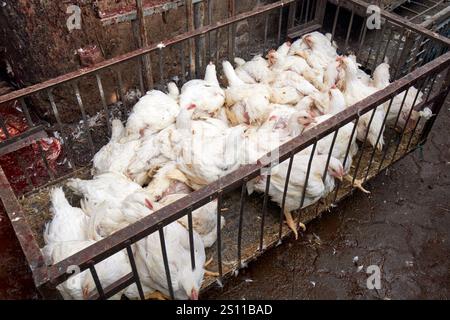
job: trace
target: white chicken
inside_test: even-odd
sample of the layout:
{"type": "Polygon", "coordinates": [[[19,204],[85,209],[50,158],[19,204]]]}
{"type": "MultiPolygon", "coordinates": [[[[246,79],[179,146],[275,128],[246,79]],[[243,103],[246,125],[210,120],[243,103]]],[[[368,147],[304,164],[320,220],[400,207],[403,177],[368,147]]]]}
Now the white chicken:
{"type": "Polygon", "coordinates": [[[66,185],[78,194],[84,196],[85,199],[95,205],[105,202],[111,207],[119,207],[124,199],[131,194],[137,191],[141,190],[141,186],[119,173],[111,172],[95,176],[92,180],[84,180],[76,178],[70,179],[66,185]]]}
{"type": "MultiPolygon", "coordinates": [[[[377,91],[378,89],[365,84],[357,78],[358,67],[352,58],[344,57],[337,58],[345,71],[344,88],[343,93],[348,107],[366,98],[377,91]]],[[[384,120],[385,114],[384,105],[382,105],[371,111],[370,111],[361,116],[357,125],[357,140],[364,141],[366,137],[370,144],[375,148],[382,150],[384,143],[383,135],[385,126],[384,125],[384,120]]]]}
{"type": "MultiPolygon", "coordinates": [[[[327,172],[325,175],[325,180],[322,180],[325,170],[327,160],[327,156],[323,155],[315,155],[311,166],[310,173],[305,190],[307,168],[310,156],[306,154],[298,154],[294,157],[285,202],[284,213],[288,226],[294,232],[296,240],[298,237],[297,227],[292,217],[291,212],[298,209],[306,207],[316,202],[321,198],[325,196],[333,190],[335,185],[334,178],[342,180],[344,173],[341,161],[331,156],[327,172]],[[301,203],[303,192],[305,192],[303,204],[301,203]]],[[[272,169],[269,190],[269,194],[272,200],[282,207],[283,197],[289,162],[285,161],[272,169]]],[[[266,183],[267,176],[261,176],[254,186],[254,190],[265,193],[266,183]]],[[[298,224],[305,230],[306,228],[302,222],[298,224]]]]}
{"type": "Polygon", "coordinates": [[[264,84],[248,84],[243,81],[237,76],[235,71],[232,66],[228,61],[224,61],[223,64],[224,73],[228,80],[229,85],[225,92],[226,94],[226,109],[228,118],[233,125],[244,124],[261,124],[266,120],[268,115],[270,112],[270,98],[271,92],[270,87],[264,84]]]}
{"type": "Polygon", "coordinates": [[[189,110],[193,119],[198,119],[202,117],[213,117],[217,115],[225,102],[225,95],[224,91],[220,86],[217,78],[216,67],[213,63],[210,63],[206,69],[204,81],[197,79],[188,81],[181,89],[181,94],[179,98],[181,109],[189,110]]]}
{"type": "Polygon", "coordinates": [[[44,235],[44,240],[46,244],[49,244],[57,242],[74,241],[80,241],[87,240],[88,221],[88,217],[82,209],[71,206],[69,202],[68,202],[61,187],[51,190],[51,207],[50,209],[53,215],[53,218],[51,222],[46,224],[44,235]]]}
{"type": "Polygon", "coordinates": [[[222,120],[209,118],[204,120],[191,121],[188,114],[182,110],[177,120],[177,125],[185,133],[186,137],[183,142],[181,155],[177,161],[179,169],[185,174],[188,179],[187,184],[195,190],[215,181],[236,169],[240,166],[242,159],[241,143],[245,129],[244,125],[229,128],[222,120]]]}
{"type": "MultiPolygon", "coordinates": [[[[393,98],[392,103],[389,100],[385,105],[385,110],[388,112],[387,121],[390,125],[396,124],[396,129],[402,130],[408,126],[413,128],[420,115],[416,110],[411,110],[414,106],[422,102],[423,93],[418,91],[415,87],[411,86],[407,91],[402,92],[393,98]]],[[[390,67],[387,61],[378,65],[373,74],[372,85],[378,89],[385,89],[390,83],[390,67]]]]}
{"type": "Polygon", "coordinates": [[[112,126],[112,134],[109,143],[102,147],[95,155],[93,159],[93,165],[92,174],[100,174],[110,172],[125,173],[136,152],[140,145],[140,140],[125,139],[125,129],[122,123],[119,119],[114,119],[111,124],[112,126]]]}
{"type": "MultiPolygon", "coordinates": [[[[217,238],[217,200],[214,200],[192,212],[192,222],[193,228],[199,235],[202,239],[205,248],[211,247],[215,242],[217,238]]],[[[188,194],[170,194],[165,197],[158,202],[159,205],[164,206],[168,205],[186,196],[188,194]]],[[[181,218],[177,221],[180,223],[188,230],[189,226],[187,214],[181,218]]],[[[221,220],[221,228],[225,227],[225,219],[222,215],[221,220]]]]}
{"type": "Polygon", "coordinates": [[[173,97],[178,93],[174,90],[177,86],[173,84],[169,86],[169,90],[174,91],[169,95],[157,90],[150,91],[140,99],[133,109],[127,121],[126,128],[126,136],[136,139],[147,134],[152,134],[160,131],[175,122],[176,117],[179,112],[180,108],[177,102],[173,97]]]}
{"type": "Polygon", "coordinates": [[[240,79],[246,83],[250,84],[261,83],[266,83],[270,82],[272,76],[272,72],[269,67],[269,62],[260,55],[256,55],[252,60],[246,62],[246,61],[240,58],[235,58],[234,60],[237,66],[235,70],[236,74],[240,79]]]}
{"type": "MultiPolygon", "coordinates": [[[[204,245],[200,237],[195,231],[193,232],[194,244],[195,270],[192,270],[191,261],[189,237],[188,231],[178,222],[174,222],[163,228],[164,238],[170,273],[170,277],[175,299],[184,299],[198,300],[199,291],[205,274],[204,266],[206,258],[204,245]]],[[[170,296],[169,287],[165,271],[159,232],[155,232],[149,236],[137,242],[135,254],[136,264],[139,271],[140,279],[144,286],[150,290],[146,293],[146,297],[157,291],[166,297],[170,296]]],[[[132,299],[136,294],[136,288],[132,288],[124,294],[132,299]]]]}
{"type": "MultiPolygon", "coordinates": [[[[108,286],[119,280],[131,272],[131,268],[128,257],[125,251],[120,251],[95,265],[95,269],[99,278],[101,284],[103,288],[108,286]]],[[[64,282],[57,286],[58,289],[64,299],[87,300],[92,293],[96,293],[96,285],[89,269],[82,272],[74,275],[64,282]]],[[[59,242],[48,244],[42,249],[45,258],[50,265],[55,264],[95,243],[95,240],[86,240],[82,241],[71,241],[59,242]]],[[[125,290],[121,290],[109,299],[116,300],[120,299],[125,290]]],[[[74,272],[76,269],[66,271],[74,272]]]]}

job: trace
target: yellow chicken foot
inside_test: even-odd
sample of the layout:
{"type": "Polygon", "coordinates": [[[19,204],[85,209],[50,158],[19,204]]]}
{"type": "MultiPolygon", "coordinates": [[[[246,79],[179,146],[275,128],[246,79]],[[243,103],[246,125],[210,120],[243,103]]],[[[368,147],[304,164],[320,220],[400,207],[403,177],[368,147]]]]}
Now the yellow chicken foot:
{"type": "Polygon", "coordinates": [[[215,272],[211,271],[205,269],[204,275],[208,277],[219,277],[220,275],[220,273],[219,272],[215,272]]]}
{"type": "Polygon", "coordinates": [[[371,192],[365,189],[362,185],[363,181],[359,179],[355,179],[352,176],[348,174],[344,178],[351,183],[352,183],[353,182],[353,187],[354,186],[358,189],[367,194],[370,194],[371,192]],[[354,183],[353,180],[353,178],[354,180],[354,183]]]}
{"type": "Polygon", "coordinates": [[[204,263],[204,268],[208,267],[213,261],[213,257],[212,257],[204,263]]]}
{"type": "MultiPolygon", "coordinates": [[[[285,219],[286,217],[286,222],[290,229],[294,232],[295,237],[296,241],[298,239],[298,235],[297,226],[290,212],[290,211],[285,209],[284,211],[285,219]]],[[[301,230],[306,231],[306,226],[302,223],[300,221],[299,226],[303,229],[301,230]]]]}
{"type": "Polygon", "coordinates": [[[153,291],[155,292],[145,294],[145,296],[144,296],[146,300],[169,300],[171,299],[160,292],[158,291],[153,291]]]}

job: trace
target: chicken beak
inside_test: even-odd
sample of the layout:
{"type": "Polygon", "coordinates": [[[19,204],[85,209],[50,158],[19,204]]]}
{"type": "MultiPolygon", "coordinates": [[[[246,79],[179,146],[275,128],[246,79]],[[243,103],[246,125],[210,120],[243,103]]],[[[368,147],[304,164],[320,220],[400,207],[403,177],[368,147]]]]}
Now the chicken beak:
{"type": "Polygon", "coordinates": [[[191,291],[190,300],[198,300],[198,294],[197,290],[193,289],[191,291]]]}

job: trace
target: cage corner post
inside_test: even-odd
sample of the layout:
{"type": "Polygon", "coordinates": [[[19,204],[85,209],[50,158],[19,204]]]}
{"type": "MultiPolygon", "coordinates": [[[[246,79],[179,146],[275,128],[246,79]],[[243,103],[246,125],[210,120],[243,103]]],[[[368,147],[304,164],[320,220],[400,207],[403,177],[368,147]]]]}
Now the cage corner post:
{"type": "MultiPolygon", "coordinates": [[[[149,46],[148,38],[148,32],[145,23],[145,14],[143,4],[143,0],[135,0],[136,10],[136,20],[138,31],[139,29],[137,40],[138,38],[138,48],[144,48],[149,46]]],[[[149,53],[142,56],[142,70],[139,71],[143,74],[143,83],[145,90],[151,90],[154,86],[152,67],[149,53]]],[[[141,93],[144,94],[144,92],[141,93]]]]}

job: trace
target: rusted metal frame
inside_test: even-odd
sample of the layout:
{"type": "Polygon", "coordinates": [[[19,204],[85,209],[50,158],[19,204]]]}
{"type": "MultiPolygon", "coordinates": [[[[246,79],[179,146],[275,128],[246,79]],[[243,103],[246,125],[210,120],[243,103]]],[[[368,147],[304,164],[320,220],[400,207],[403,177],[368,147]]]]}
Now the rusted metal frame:
{"type": "Polygon", "coordinates": [[[126,249],[127,250],[127,254],[130,264],[132,271],[133,276],[132,280],[135,282],[138,292],[139,296],[141,300],[145,300],[145,297],[141,282],[140,283],[140,278],[138,270],[136,264],[131,246],[132,245],[128,245],[126,249]]]}
{"type": "Polygon", "coordinates": [[[289,186],[289,181],[295,154],[291,153],[289,160],[289,162],[286,176],[285,183],[280,211],[279,222],[279,240],[280,242],[282,238],[283,220],[284,215],[286,198],[289,186]]]}
{"type": "Polygon", "coordinates": [[[390,29],[391,29],[389,35],[388,40],[385,47],[380,63],[382,63],[384,62],[386,57],[387,51],[389,47],[390,42],[391,42],[395,32],[394,26],[392,25],[390,29]]]}
{"type": "Polygon", "coordinates": [[[277,45],[281,45],[282,28],[283,18],[283,9],[282,6],[279,10],[278,24],[277,39],[277,45]]]}
{"type": "Polygon", "coordinates": [[[134,278],[133,273],[129,273],[113,283],[103,289],[104,293],[102,297],[98,292],[94,292],[90,294],[88,298],[85,300],[103,300],[108,299],[117,294],[121,291],[127,288],[134,283],[134,278]]]}
{"type": "MultiPolygon", "coordinates": [[[[375,146],[372,151],[372,153],[369,162],[367,166],[366,174],[364,179],[363,182],[364,183],[367,181],[370,170],[371,167],[376,153],[377,149],[375,146]]],[[[385,115],[383,121],[383,128],[385,128],[388,116],[392,106],[394,99],[395,98],[392,98],[385,113],[385,115]]],[[[383,135],[383,131],[385,130],[383,130],[379,132],[375,145],[376,146],[377,146],[380,140],[383,135]]]]}
{"type": "Polygon", "coordinates": [[[94,263],[89,266],[89,270],[93,278],[98,294],[100,299],[106,299],[105,293],[98,275],[96,271],[94,263]]]}
{"type": "MultiPolygon", "coordinates": [[[[397,15],[392,13],[385,10],[381,10],[380,14],[384,18],[398,25],[405,27],[410,30],[427,37],[432,38],[441,43],[445,44],[446,46],[450,46],[450,39],[436,33],[427,29],[420,25],[415,24],[397,15]]],[[[370,4],[366,2],[359,0],[345,0],[345,1],[353,3],[366,9],[370,4]]]]}
{"type": "Polygon", "coordinates": [[[269,14],[267,14],[265,15],[264,24],[264,30],[263,47],[263,52],[266,52],[267,50],[267,44],[268,38],[267,40],[268,34],[268,28],[269,18],[269,14]]]}
{"type": "Polygon", "coordinates": [[[316,4],[314,18],[315,21],[320,24],[323,25],[325,14],[327,4],[327,0],[316,0],[316,4]]]}
{"type": "Polygon", "coordinates": [[[68,147],[64,149],[67,150],[68,159],[70,168],[76,169],[76,166],[72,152],[72,151],[68,144],[69,140],[64,130],[63,124],[59,115],[59,111],[58,110],[52,93],[50,89],[47,91],[47,95],[49,99],[53,113],[57,122],[59,130],[60,130],[64,146],[68,147]]]}
{"type": "Polygon", "coordinates": [[[221,226],[221,213],[223,198],[223,194],[222,190],[219,190],[217,194],[217,213],[216,218],[217,236],[216,243],[217,247],[218,269],[219,277],[219,281],[222,281],[223,274],[222,259],[222,247],[221,226]]]}
{"type": "MultiPolygon", "coordinates": [[[[235,35],[236,31],[235,28],[235,24],[233,23],[228,26],[228,60],[232,62],[235,56],[235,35]]],[[[231,18],[236,14],[236,11],[235,0],[228,0],[228,17],[231,18]]]]}
{"type": "Polygon", "coordinates": [[[164,57],[163,52],[164,48],[160,48],[158,52],[159,71],[160,75],[160,84],[162,88],[166,82],[166,80],[164,74],[164,57]]]}
{"type": "MultiPolygon", "coordinates": [[[[290,29],[294,27],[295,25],[295,19],[298,2],[296,1],[291,1],[289,5],[288,20],[287,24],[287,28],[290,29]]],[[[303,4],[303,0],[302,1],[302,5],[303,4]]]]}
{"type": "Polygon", "coordinates": [[[141,95],[145,95],[147,90],[146,90],[144,82],[144,78],[142,72],[143,68],[143,64],[142,59],[137,59],[137,63],[136,65],[139,82],[139,86],[141,93],[141,95]]]}
{"type": "MultiPolygon", "coordinates": [[[[354,186],[354,183],[356,179],[362,160],[364,152],[364,148],[366,144],[370,128],[373,121],[374,116],[377,110],[377,108],[383,108],[383,106],[379,106],[379,107],[373,109],[372,113],[365,135],[363,143],[362,143],[360,155],[357,163],[355,167],[355,170],[353,174],[353,178],[351,183],[351,187],[353,190],[354,186]]],[[[385,130],[383,126],[381,131],[385,130]]],[[[376,145],[373,147],[376,148],[376,145]]]]}
{"type": "Polygon", "coordinates": [[[189,240],[189,244],[191,260],[191,266],[192,270],[195,270],[196,265],[195,260],[195,251],[194,240],[193,229],[192,212],[192,208],[189,208],[187,216],[188,220],[188,228],[189,240]]]}
{"type": "Polygon", "coordinates": [[[266,184],[265,188],[263,204],[261,220],[260,233],[259,247],[259,251],[263,251],[264,239],[264,235],[265,217],[267,213],[267,208],[269,199],[269,195],[271,178],[271,167],[270,165],[267,169],[266,167],[267,173],[265,174],[266,176],[266,184]]]}
{"type": "Polygon", "coordinates": [[[168,260],[167,252],[165,242],[164,230],[164,226],[161,226],[158,231],[159,233],[160,243],[164,266],[166,277],[167,282],[170,296],[173,301],[174,298],[174,292],[172,284],[170,270],[168,260]]]}
{"type": "MultiPolygon", "coordinates": [[[[105,114],[107,124],[108,134],[111,135],[112,131],[111,125],[111,121],[108,107],[107,105],[104,91],[100,75],[101,74],[97,73],[96,76],[97,85],[98,87],[102,103],[105,114]]],[[[143,91],[142,94],[145,94],[143,91]]]]}
{"type": "Polygon", "coordinates": [[[16,136],[10,138],[1,142],[0,143],[0,156],[16,151],[22,148],[31,144],[35,141],[44,138],[48,137],[42,125],[40,125],[31,128],[24,132],[16,136]]]}
{"type": "MultiPolygon", "coordinates": [[[[38,148],[40,156],[43,162],[49,176],[51,180],[55,180],[56,171],[54,174],[54,170],[50,167],[41,144],[37,141],[38,142],[36,144],[38,148]]],[[[21,109],[25,116],[27,123],[30,128],[36,127],[31,117],[27,106],[24,98],[20,98],[21,109]]],[[[36,165],[36,161],[33,161],[33,164],[36,165]]],[[[48,138],[48,135],[44,136],[48,138]]],[[[36,138],[36,140],[40,139],[36,138]]]]}
{"type": "Polygon", "coordinates": [[[308,19],[310,8],[310,0],[306,0],[306,4],[305,19],[305,24],[308,20],[308,19]]]}
{"type": "Polygon", "coordinates": [[[408,68],[408,73],[410,73],[421,53],[421,51],[419,51],[422,45],[423,36],[421,35],[420,35],[417,41],[417,43],[412,52],[411,53],[418,51],[416,55],[415,53],[415,56],[411,57],[411,61],[409,62],[410,64],[408,68]]]}
{"type": "Polygon", "coordinates": [[[348,43],[351,32],[352,27],[354,18],[355,11],[354,13],[353,7],[351,11],[351,16],[348,27],[345,40],[344,48],[344,52],[346,52],[348,47],[348,43]]]}
{"type": "Polygon", "coordinates": [[[333,136],[332,143],[331,143],[327,159],[323,175],[322,176],[322,180],[325,181],[329,165],[330,161],[334,148],[334,147],[340,128],[338,128],[335,132],[333,136]]]}
{"type": "Polygon", "coordinates": [[[393,79],[397,79],[397,76],[400,75],[401,77],[401,71],[399,74],[399,69],[400,71],[407,60],[407,59],[411,51],[414,44],[416,35],[410,32],[412,31],[408,30],[406,32],[406,38],[403,44],[403,47],[399,56],[398,60],[394,63],[395,67],[395,71],[393,74],[393,79]]]}
{"type": "MultiPolygon", "coordinates": [[[[425,106],[429,105],[435,101],[435,99],[438,99],[443,93],[436,95],[431,99],[433,100],[429,100],[429,93],[426,99],[418,104],[414,107],[414,110],[419,111],[424,109],[426,107],[425,106]]],[[[406,150],[409,150],[413,137],[414,137],[420,122],[421,118],[420,116],[417,120],[415,125],[412,131],[406,147],[406,150]]],[[[433,83],[436,78],[435,76],[433,80],[433,83]]],[[[423,86],[426,87],[426,86],[427,85],[423,86]]]]}
{"type": "MultiPolygon", "coordinates": [[[[91,150],[92,155],[96,154],[95,153],[95,148],[90,131],[89,123],[87,117],[84,107],[79,88],[77,83],[75,82],[73,85],[74,88],[77,101],[79,107],[82,115],[82,120],[83,118],[85,132],[87,136],[88,140],[88,143],[91,150]]],[[[123,100],[123,95],[122,98],[123,100]]]]}
{"type": "MultiPolygon", "coordinates": [[[[311,153],[308,164],[305,178],[305,182],[303,187],[301,199],[299,209],[301,210],[303,207],[306,194],[306,188],[307,190],[309,180],[312,163],[315,154],[316,146],[317,148],[318,139],[314,139],[314,143],[312,148],[311,153]]],[[[297,222],[296,229],[298,230],[300,223],[300,218],[297,222]]]]}
{"type": "Polygon", "coordinates": [[[181,70],[181,79],[183,85],[186,81],[186,69],[185,58],[184,42],[180,42],[179,44],[180,46],[180,50],[181,62],[180,66],[181,70]]]}
{"type": "MultiPolygon", "coordinates": [[[[139,39],[140,48],[145,48],[149,46],[148,39],[148,34],[145,22],[143,3],[143,0],[136,0],[137,18],[139,26],[139,39]]],[[[143,68],[141,72],[143,73],[144,85],[147,91],[154,87],[153,74],[152,69],[151,60],[149,55],[142,55],[142,64],[143,68]]]]}
{"type": "Polygon", "coordinates": [[[237,248],[237,259],[239,268],[243,267],[242,262],[242,252],[241,248],[242,244],[242,233],[243,223],[244,207],[247,191],[247,178],[244,178],[244,181],[241,187],[241,194],[240,198],[239,215],[238,227],[237,248]]]}
{"type": "MultiPolygon", "coordinates": [[[[411,20],[416,19],[421,16],[427,13],[437,7],[444,2],[442,1],[443,0],[435,2],[431,7],[429,7],[415,16],[407,20],[411,20]]],[[[415,2],[414,0],[414,3],[420,4],[419,2],[415,2]]]]}
{"type": "MultiPolygon", "coordinates": [[[[349,155],[353,140],[357,131],[357,126],[359,122],[360,118],[360,116],[358,115],[354,124],[354,126],[350,137],[349,142],[347,146],[346,152],[343,163],[343,168],[345,169],[347,162],[349,158],[349,155]]],[[[336,181],[337,185],[335,191],[334,200],[333,198],[333,203],[335,203],[342,183],[340,182],[342,181],[336,181]]],[[[349,167],[349,172],[351,169],[351,167],[349,167]]],[[[349,160],[352,161],[352,159],[349,160]]]]}
{"type": "MultiPolygon", "coordinates": [[[[22,207],[19,203],[1,166],[0,167],[0,198],[7,214],[26,259],[32,272],[34,282],[39,291],[41,286],[44,286],[49,280],[47,273],[47,267],[43,256],[31,229],[28,224],[22,207]]],[[[58,297],[57,290],[50,290],[46,292],[51,296],[58,297]]]]}
{"type": "Polygon", "coordinates": [[[2,130],[2,131],[5,135],[6,139],[9,139],[10,138],[10,134],[9,133],[6,125],[4,119],[3,121],[3,117],[0,116],[0,126],[2,130]]]}
{"type": "MultiPolygon", "coordinates": [[[[208,186],[194,192],[129,226],[118,231],[112,236],[100,241],[72,256],[50,267],[49,274],[55,282],[59,283],[67,278],[65,271],[67,266],[78,265],[81,270],[85,270],[89,261],[99,262],[124,248],[126,240],[135,242],[160,229],[161,227],[177,220],[187,213],[187,208],[192,207],[194,210],[209,202],[209,198],[217,196],[219,190],[226,192],[242,185],[242,181],[245,177],[250,180],[258,176],[261,169],[271,163],[264,156],[258,163],[244,166],[208,186]]],[[[322,138],[348,123],[358,118],[358,114],[366,112],[390,99],[409,86],[413,81],[417,81],[446,68],[450,65],[450,53],[447,53],[393,83],[384,89],[377,92],[309,130],[303,134],[282,145],[279,149],[280,153],[279,161],[281,162],[287,159],[292,153],[296,153],[311,145],[317,139],[322,138]]]]}
{"type": "MultiPolygon", "coordinates": [[[[394,53],[392,56],[391,60],[390,58],[390,63],[391,63],[397,60],[397,56],[400,50],[401,45],[403,42],[403,38],[407,32],[407,30],[406,28],[402,28],[402,32],[400,35],[395,48],[394,53]]],[[[392,76],[392,80],[395,80],[394,76],[393,78],[392,76]]],[[[396,65],[395,68],[398,68],[396,65]]]]}
{"type": "MultiPolygon", "coordinates": [[[[196,55],[195,44],[195,36],[193,36],[188,39],[189,49],[189,71],[190,79],[192,79],[196,73],[196,63],[195,59],[196,55]]],[[[187,31],[188,33],[192,33],[195,31],[194,18],[194,9],[193,0],[185,0],[186,11],[187,31]]]]}
{"type": "MultiPolygon", "coordinates": [[[[212,14],[212,1],[214,0],[207,0],[208,21],[208,26],[212,25],[212,19],[213,21],[212,14]]],[[[210,61],[212,61],[212,41],[211,32],[208,32],[207,37],[208,35],[208,49],[207,56],[208,56],[210,61]]]]}
{"type": "MultiPolygon", "coordinates": [[[[406,100],[406,98],[410,89],[414,84],[412,82],[410,87],[408,87],[406,91],[399,93],[401,94],[403,93],[404,95],[398,112],[394,123],[393,128],[396,128],[406,100]]],[[[385,160],[389,149],[391,144],[392,139],[389,139],[386,146],[381,160],[379,165],[378,172],[379,173],[385,160]]]]}
{"type": "MultiPolygon", "coordinates": [[[[301,3],[299,18],[298,20],[301,25],[303,18],[302,20],[305,10],[305,0],[302,0],[301,3]]],[[[295,10],[294,18],[295,19],[296,19],[297,13],[295,10]]],[[[296,11],[298,8],[298,3],[296,6],[296,11]]],[[[305,21],[306,23],[306,18],[305,19],[304,23],[305,21]]],[[[295,21],[294,19],[294,23],[295,23],[295,21]]],[[[304,16],[306,17],[306,15],[304,16]]]]}
{"type": "MultiPolygon", "coordinates": [[[[196,75],[197,78],[204,78],[204,69],[207,64],[206,57],[206,50],[205,35],[203,35],[194,38],[197,53],[195,57],[196,61],[197,70],[196,75]]],[[[205,1],[197,1],[194,5],[194,21],[195,21],[194,25],[198,28],[202,27],[206,25],[205,6],[205,1]]]]}
{"type": "Polygon", "coordinates": [[[334,41],[336,28],[339,15],[341,6],[340,2],[338,2],[337,7],[334,18],[332,30],[331,36],[332,34],[331,41],[332,42],[334,41]]]}
{"type": "MultiPolygon", "coordinates": [[[[421,140],[425,141],[427,138],[432,128],[441,109],[443,104],[444,104],[450,90],[450,68],[447,68],[446,74],[443,82],[441,86],[440,92],[443,93],[441,97],[436,100],[430,108],[434,116],[426,122],[421,134],[421,140]]],[[[450,53],[446,53],[446,55],[448,54],[450,53]]]]}
{"type": "Polygon", "coordinates": [[[367,22],[367,17],[364,17],[364,19],[363,23],[361,27],[360,35],[358,40],[359,44],[358,47],[358,51],[357,56],[359,56],[362,61],[362,54],[361,56],[362,51],[362,47],[365,40],[366,35],[367,31],[367,26],[366,28],[367,22]]]}
{"type": "MultiPolygon", "coordinates": [[[[372,67],[371,70],[372,70],[371,75],[373,75],[373,71],[374,71],[377,65],[378,59],[380,54],[383,41],[384,37],[384,34],[386,29],[387,23],[384,23],[382,27],[379,33],[378,32],[379,37],[377,43],[378,41],[378,44],[372,67]]],[[[365,65],[368,66],[368,64],[365,65]]]]}

